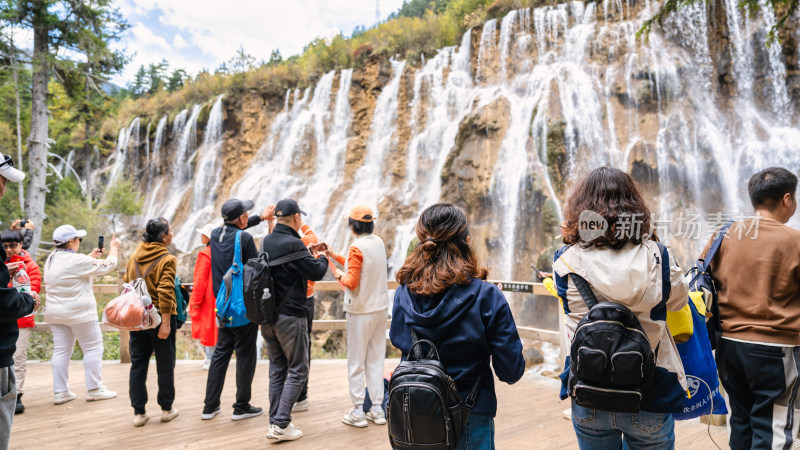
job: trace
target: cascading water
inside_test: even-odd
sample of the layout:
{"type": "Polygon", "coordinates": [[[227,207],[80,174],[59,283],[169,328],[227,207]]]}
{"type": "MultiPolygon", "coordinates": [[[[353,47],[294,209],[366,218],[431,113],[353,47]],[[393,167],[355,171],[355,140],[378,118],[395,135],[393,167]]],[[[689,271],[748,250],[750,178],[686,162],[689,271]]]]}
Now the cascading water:
{"type": "MultiPolygon", "coordinates": [[[[662,218],[695,210],[705,216],[720,209],[730,213],[749,212],[744,184],[753,172],[775,164],[800,171],[800,135],[795,94],[786,85],[787,71],[780,42],[765,48],[766,32],[776,19],[768,7],[753,19],[740,14],[736,2],[725,0],[717,6],[725,9],[723,23],[715,23],[702,4],[690,6],[670,17],[645,40],[636,37],[637,30],[658,5],[607,0],[599,4],[576,2],[517,11],[464,34],[460,46],[442,49],[418,68],[408,69],[403,61],[391,61],[392,73],[376,100],[363,157],[357,167],[349,160],[348,145],[353,143],[355,117],[351,117],[353,71],[328,72],[312,88],[287,90],[284,107],[272,121],[262,148],[229,195],[255,200],[259,209],[284,197],[293,197],[311,214],[305,218],[321,238],[341,252],[351,238],[342,218],[354,202],[389,206],[393,209],[380,211],[378,224],[392,229],[390,269],[401,267],[416,219],[423,208],[443,198],[442,172],[460,170],[446,166],[449,157],[461,150],[458,135],[471,132],[468,121],[483,109],[507,104],[502,136],[494,137],[496,157],[485,200],[491,212],[492,234],[475,237],[492,242],[493,251],[486,255],[493,277],[525,277],[530,248],[518,244],[542,233],[556,234],[567,192],[580,177],[599,165],[611,165],[635,174],[652,200],[651,208],[662,218]],[[537,230],[528,215],[533,196],[553,211],[555,230],[537,230]],[[726,27],[730,60],[729,80],[720,75],[716,27],[726,27]],[[411,131],[407,141],[399,142],[401,124],[411,131]],[[404,158],[402,176],[398,180],[396,158],[404,158]],[[472,33],[477,33],[479,48],[470,48],[472,33]]],[[[218,188],[202,179],[217,179],[202,168],[208,158],[214,118],[210,117],[197,157],[197,171],[191,168],[196,123],[200,105],[175,117],[170,150],[162,148],[167,118],[159,119],[150,159],[158,168],[167,154],[170,158],[147,200],[148,215],[172,216],[190,186],[193,192],[191,213],[210,205],[218,188]],[[169,191],[174,207],[156,198],[169,191]]],[[[189,249],[195,240],[194,227],[204,221],[191,215],[176,227],[181,249],[189,249]]],[[[670,241],[688,262],[703,243],[701,238],[670,241]]],[[[120,132],[115,161],[122,169],[134,123],[120,132]]],[[[468,164],[482,165],[481,154],[468,164]]]]}
{"type": "Polygon", "coordinates": [[[195,228],[216,218],[215,208],[218,191],[222,176],[223,119],[222,104],[222,96],[218,96],[211,109],[202,144],[197,151],[197,162],[193,179],[193,185],[190,216],[175,235],[174,242],[176,247],[182,251],[190,251],[193,246],[200,243],[200,238],[195,231],[195,228]]]}

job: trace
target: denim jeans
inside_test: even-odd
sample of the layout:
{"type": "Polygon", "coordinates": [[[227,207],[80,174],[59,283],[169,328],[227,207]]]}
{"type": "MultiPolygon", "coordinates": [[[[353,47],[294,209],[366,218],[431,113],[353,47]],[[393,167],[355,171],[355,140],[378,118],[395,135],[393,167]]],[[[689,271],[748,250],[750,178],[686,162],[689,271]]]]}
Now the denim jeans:
{"type": "Polygon", "coordinates": [[[656,413],[643,411],[636,413],[618,413],[585,408],[572,401],[572,420],[580,450],[612,450],[627,449],[670,450],[674,449],[675,436],[674,431],[674,421],[670,413],[656,413]]]}
{"type": "Polygon", "coordinates": [[[494,422],[493,417],[475,414],[471,414],[467,422],[466,427],[457,446],[457,450],[492,450],[495,448],[494,443],[494,422]]]}

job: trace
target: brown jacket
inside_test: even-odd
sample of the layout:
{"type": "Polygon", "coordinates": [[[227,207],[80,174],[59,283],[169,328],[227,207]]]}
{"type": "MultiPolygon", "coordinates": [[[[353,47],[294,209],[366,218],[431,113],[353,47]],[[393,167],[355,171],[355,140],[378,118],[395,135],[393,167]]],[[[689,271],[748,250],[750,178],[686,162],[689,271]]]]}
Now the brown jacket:
{"type": "Polygon", "coordinates": [[[162,255],[166,255],[158,261],[156,266],[145,279],[148,290],[154,304],[161,314],[177,315],[175,293],[174,289],[177,265],[177,259],[169,253],[165,245],[157,242],[151,243],[144,242],[140,244],[136,251],[129,259],[127,265],[127,271],[124,277],[125,283],[137,279],[136,265],[139,264],[140,273],[144,275],[153,263],[162,255]]]}
{"type": "MultiPolygon", "coordinates": [[[[733,223],[710,266],[718,293],[723,336],[748,341],[799,346],[800,342],[800,232],[773,220],[761,217],[756,224],[754,219],[733,223]]],[[[707,254],[711,240],[702,252],[702,258],[707,254]]]]}

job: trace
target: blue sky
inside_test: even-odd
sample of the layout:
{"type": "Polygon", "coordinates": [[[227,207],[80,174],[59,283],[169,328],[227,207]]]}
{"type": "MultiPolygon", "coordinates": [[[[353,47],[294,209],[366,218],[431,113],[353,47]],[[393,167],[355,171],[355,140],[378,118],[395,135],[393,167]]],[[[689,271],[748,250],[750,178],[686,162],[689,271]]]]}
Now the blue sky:
{"type": "MultiPolygon", "coordinates": [[[[240,45],[250,54],[259,59],[268,59],[273,49],[279,49],[284,58],[299,53],[306,44],[317,37],[329,37],[340,33],[350,35],[355,27],[362,25],[370,26],[375,23],[376,0],[242,0],[118,0],[117,4],[131,26],[122,41],[114,45],[134,57],[122,73],[113,77],[111,82],[124,86],[131,82],[139,66],[166,60],[171,68],[183,68],[192,76],[205,67],[212,71],[225,61],[232,57],[240,45]]],[[[382,19],[400,7],[404,0],[378,0],[382,19]]]]}

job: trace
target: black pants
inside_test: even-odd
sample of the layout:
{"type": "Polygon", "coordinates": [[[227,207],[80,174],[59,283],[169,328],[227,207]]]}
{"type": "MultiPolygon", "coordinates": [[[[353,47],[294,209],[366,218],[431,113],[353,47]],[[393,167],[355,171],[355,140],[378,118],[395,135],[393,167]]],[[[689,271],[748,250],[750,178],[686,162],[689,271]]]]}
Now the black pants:
{"type": "MultiPolygon", "coordinates": [[[[309,341],[308,349],[309,361],[309,365],[311,358],[311,347],[310,343],[312,328],[313,321],[315,309],[315,296],[307,297],[306,309],[308,329],[309,341]]],[[[308,395],[308,378],[302,389],[298,398],[298,402],[306,400],[308,395]]]]}
{"type": "Polygon", "coordinates": [[[798,374],[800,367],[800,347],[780,347],[740,342],[723,339],[716,355],[722,384],[728,393],[731,413],[729,443],[732,450],[784,448],[788,450],[796,436],[795,423],[798,419],[798,392],[800,385],[798,374]]]}
{"type": "Polygon", "coordinates": [[[135,414],[145,414],[148,397],[146,383],[148,372],[150,357],[155,354],[158,383],[158,390],[157,401],[162,410],[168,411],[172,409],[172,405],[175,397],[174,372],[176,357],[176,337],[177,323],[176,316],[172,315],[170,319],[170,333],[167,339],[158,339],[158,328],[130,332],[129,348],[131,359],[131,364],[129,384],[129,394],[132,406],[135,414]]]}
{"type": "Polygon", "coordinates": [[[232,354],[236,351],[236,383],[237,387],[236,402],[232,405],[236,409],[247,409],[251,398],[251,391],[256,365],[256,342],[258,331],[258,325],[250,323],[243,326],[231,328],[220,328],[216,347],[212,356],[208,372],[205,402],[207,408],[217,408],[220,404],[220,397],[223,389],[226,374],[232,354]]]}

